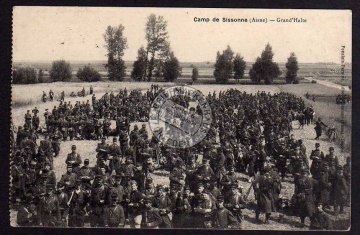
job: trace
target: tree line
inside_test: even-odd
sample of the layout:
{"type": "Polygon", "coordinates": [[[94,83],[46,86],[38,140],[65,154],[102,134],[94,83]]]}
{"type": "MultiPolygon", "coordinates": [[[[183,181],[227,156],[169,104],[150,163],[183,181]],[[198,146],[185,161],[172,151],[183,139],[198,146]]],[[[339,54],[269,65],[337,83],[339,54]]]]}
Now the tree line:
{"type": "MultiPolygon", "coordinates": [[[[163,80],[171,82],[181,76],[182,69],[179,62],[171,48],[167,27],[167,22],[163,16],[158,16],[152,14],[148,16],[145,28],[145,32],[146,46],[141,46],[138,50],[136,59],[133,64],[133,68],[130,76],[132,80],[139,81],[144,81],[163,80]]],[[[126,75],[126,67],[123,59],[124,51],[128,48],[127,39],[124,34],[125,28],[121,23],[118,27],[108,26],[103,35],[107,52],[107,62],[105,66],[108,71],[108,79],[112,81],[123,81],[126,75]]],[[[213,75],[217,83],[227,83],[230,79],[234,79],[238,82],[243,79],[246,67],[246,63],[243,57],[238,53],[235,54],[229,46],[221,53],[217,52],[213,75]]],[[[268,43],[260,57],[258,57],[249,72],[249,75],[252,82],[258,84],[264,81],[265,84],[271,84],[281,73],[278,64],[273,61],[274,54],[270,45],[268,43]]],[[[38,74],[34,68],[26,67],[13,70],[13,83],[32,83],[45,82],[43,70],[38,70],[38,74]]],[[[52,81],[70,81],[72,77],[72,70],[70,64],[63,60],[53,61],[49,76],[52,81]]],[[[102,78],[98,71],[89,65],[77,70],[76,77],[82,81],[89,82],[99,81],[102,78]]],[[[297,79],[298,63],[295,54],[292,52],[286,64],[287,71],[285,76],[288,83],[296,83],[297,79]]],[[[192,81],[197,82],[199,75],[199,69],[193,65],[192,74],[192,81]]]]}

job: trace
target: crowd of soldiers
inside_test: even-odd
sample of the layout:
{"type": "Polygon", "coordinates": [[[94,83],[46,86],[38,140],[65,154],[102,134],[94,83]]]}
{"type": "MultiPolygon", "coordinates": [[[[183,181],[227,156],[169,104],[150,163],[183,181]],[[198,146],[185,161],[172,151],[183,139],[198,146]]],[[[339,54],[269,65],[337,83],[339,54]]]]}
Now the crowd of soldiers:
{"type": "MultiPolygon", "coordinates": [[[[272,213],[279,212],[300,217],[301,226],[305,226],[305,218],[309,216],[312,229],[332,229],[329,213],[343,213],[349,202],[350,172],[350,158],[341,166],[332,146],[326,156],[320,149],[320,144],[316,143],[314,151],[308,152],[301,139],[297,140],[292,133],[292,122],[298,118],[298,114],[309,113],[310,107],[306,107],[302,99],[288,93],[267,94],[263,92],[251,94],[233,89],[207,95],[207,101],[212,109],[212,125],[205,138],[198,144],[189,148],[177,149],[166,146],[148,132],[146,124],[131,127],[130,123],[147,122],[151,103],[163,89],[154,84],[147,92],[120,90],[119,94],[107,93],[98,100],[93,93],[91,103],[77,101],[74,105],[69,101],[62,100],[51,112],[45,110],[45,127],[41,127],[37,108],[25,114],[25,124],[18,129],[12,155],[12,192],[11,203],[17,211],[17,225],[22,226],[42,226],[83,227],[89,223],[91,227],[123,227],[128,225],[132,228],[194,228],[241,229],[244,217],[242,212],[244,208],[250,208],[249,195],[252,188],[256,203],[254,215],[258,223],[269,223],[272,213]],[[96,148],[96,164],[90,166],[88,157],[83,160],[74,144],[64,163],[67,169],[60,179],[55,178],[54,158],[59,158],[61,141],[85,140],[99,140],[96,148]],[[282,184],[286,179],[296,184],[292,198],[281,197],[282,184]],[[168,174],[170,185],[155,184],[154,171],[160,169],[168,174]],[[239,173],[246,174],[251,187],[243,189],[244,182],[239,173]],[[265,214],[265,221],[260,220],[260,214],[265,214]]],[[[178,96],[173,101],[187,108],[189,101],[186,97],[178,96]]],[[[195,112],[202,113],[198,106],[195,112]]]]}

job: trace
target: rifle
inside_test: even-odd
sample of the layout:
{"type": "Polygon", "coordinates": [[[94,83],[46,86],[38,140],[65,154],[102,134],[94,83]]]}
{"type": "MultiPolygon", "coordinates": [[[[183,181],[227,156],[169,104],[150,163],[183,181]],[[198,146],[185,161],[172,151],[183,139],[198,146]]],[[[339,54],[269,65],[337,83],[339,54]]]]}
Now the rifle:
{"type": "Polygon", "coordinates": [[[73,190],[69,200],[68,199],[67,205],[69,206],[71,202],[74,195],[75,190],[73,190]]]}
{"type": "Polygon", "coordinates": [[[245,195],[243,199],[245,200],[243,201],[247,201],[248,198],[250,194],[250,192],[253,186],[253,183],[251,183],[251,184],[245,195]]]}

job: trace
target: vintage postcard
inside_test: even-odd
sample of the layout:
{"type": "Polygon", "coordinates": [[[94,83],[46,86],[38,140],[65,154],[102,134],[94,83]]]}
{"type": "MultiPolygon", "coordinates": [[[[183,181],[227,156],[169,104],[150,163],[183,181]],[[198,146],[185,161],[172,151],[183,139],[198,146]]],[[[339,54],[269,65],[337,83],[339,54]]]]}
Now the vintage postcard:
{"type": "Polygon", "coordinates": [[[352,12],[348,10],[205,9],[189,8],[28,7],[13,7],[12,90],[11,141],[10,222],[12,227],[101,227],[134,229],[141,228],[180,229],[285,230],[349,230],[351,222],[351,189],[352,43],[352,12]]]}

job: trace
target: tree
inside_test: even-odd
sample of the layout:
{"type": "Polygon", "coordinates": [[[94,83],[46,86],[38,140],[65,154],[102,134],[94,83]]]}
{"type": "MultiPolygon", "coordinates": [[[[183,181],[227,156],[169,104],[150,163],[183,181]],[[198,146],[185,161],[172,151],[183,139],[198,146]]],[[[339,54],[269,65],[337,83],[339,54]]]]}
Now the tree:
{"type": "Polygon", "coordinates": [[[286,70],[287,68],[286,75],[286,82],[289,83],[296,83],[297,77],[297,73],[299,69],[298,65],[297,56],[296,58],[295,53],[292,52],[290,55],[286,64],[286,70]]]}
{"type": "Polygon", "coordinates": [[[42,69],[40,69],[38,73],[38,82],[40,83],[44,83],[45,81],[44,74],[42,69]]]}
{"type": "Polygon", "coordinates": [[[105,46],[108,52],[107,55],[108,59],[108,63],[105,65],[108,70],[108,74],[109,80],[116,81],[122,81],[126,75],[125,68],[126,70],[125,64],[122,58],[124,54],[124,50],[128,48],[127,42],[127,38],[123,34],[124,28],[121,24],[117,27],[108,26],[103,36],[106,44],[105,46]]]}
{"type": "Polygon", "coordinates": [[[223,51],[223,53],[218,52],[215,65],[214,76],[217,82],[222,83],[227,83],[230,78],[232,77],[233,65],[233,56],[234,52],[231,50],[230,46],[227,46],[227,49],[223,51]]]}
{"type": "Polygon", "coordinates": [[[151,80],[154,74],[155,68],[159,76],[160,72],[161,74],[164,59],[169,57],[170,51],[170,45],[168,41],[167,23],[163,16],[156,16],[155,14],[151,14],[148,18],[145,31],[146,32],[145,37],[147,41],[146,52],[146,72],[145,77],[146,75],[148,81],[152,81],[151,80]]]}
{"type": "Polygon", "coordinates": [[[181,68],[178,59],[175,57],[173,52],[171,52],[170,55],[169,59],[164,62],[163,71],[163,75],[165,80],[169,82],[171,82],[177,79],[181,74],[181,68]]]}
{"type": "Polygon", "coordinates": [[[84,66],[84,68],[79,68],[79,69],[76,75],[81,81],[89,82],[93,82],[98,81],[101,79],[101,76],[99,72],[89,65],[88,66],[84,66]]]}
{"type": "Polygon", "coordinates": [[[70,81],[72,76],[72,71],[70,65],[70,63],[68,63],[64,60],[61,60],[57,61],[53,61],[52,63],[52,67],[50,71],[50,78],[54,81],[70,81]]]}
{"type": "Polygon", "coordinates": [[[234,78],[234,79],[238,81],[243,78],[245,69],[246,67],[246,63],[243,58],[240,54],[236,54],[236,55],[233,62],[234,78]]]}
{"type": "Polygon", "coordinates": [[[195,82],[198,80],[199,74],[198,68],[194,66],[192,70],[192,81],[195,82]]]}
{"type": "Polygon", "coordinates": [[[13,70],[13,83],[16,84],[29,84],[38,83],[38,81],[35,69],[30,67],[23,67],[13,70]]]}
{"type": "Polygon", "coordinates": [[[140,81],[145,81],[146,77],[145,78],[146,70],[146,60],[147,60],[146,56],[146,52],[143,46],[138,50],[138,54],[137,59],[134,63],[133,65],[133,69],[131,73],[131,77],[133,80],[140,81]]]}
{"type": "Polygon", "coordinates": [[[277,78],[281,73],[281,72],[277,63],[273,62],[273,58],[274,54],[272,51],[272,48],[269,43],[266,46],[264,51],[262,52],[261,57],[258,57],[256,61],[253,65],[249,73],[251,80],[255,83],[261,83],[261,80],[265,80],[265,84],[271,84],[275,78],[277,78]]]}

